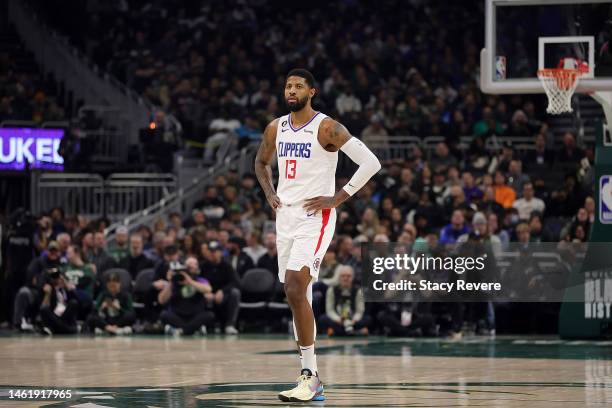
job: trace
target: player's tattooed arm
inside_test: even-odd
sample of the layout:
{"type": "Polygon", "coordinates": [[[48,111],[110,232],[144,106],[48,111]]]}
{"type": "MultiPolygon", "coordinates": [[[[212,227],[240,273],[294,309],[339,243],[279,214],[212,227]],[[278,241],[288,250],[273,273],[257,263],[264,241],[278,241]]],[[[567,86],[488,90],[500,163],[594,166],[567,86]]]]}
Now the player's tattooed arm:
{"type": "Polygon", "coordinates": [[[276,136],[278,121],[276,118],[275,120],[269,123],[264,131],[263,137],[255,159],[255,173],[270,206],[275,210],[280,207],[281,203],[276,193],[272,180],[272,174],[271,165],[276,149],[276,136]]]}
{"type": "MultiPolygon", "coordinates": [[[[338,122],[330,118],[326,118],[321,123],[318,138],[321,145],[328,151],[337,151],[352,137],[346,128],[338,122]]],[[[306,200],[304,207],[307,211],[317,211],[326,208],[335,208],[339,206],[351,196],[343,189],[341,189],[333,196],[322,196],[316,197],[306,200]]]]}
{"type": "Polygon", "coordinates": [[[352,137],[348,130],[340,123],[330,118],[326,118],[321,122],[321,126],[319,134],[319,142],[327,151],[338,151],[352,137]]]}
{"type": "Polygon", "coordinates": [[[319,132],[319,141],[324,148],[329,151],[336,151],[341,149],[349,158],[359,165],[359,167],[349,182],[332,197],[320,196],[307,200],[304,206],[308,211],[318,210],[325,208],[334,208],[338,206],[362,188],[368,181],[372,177],[380,170],[381,165],[375,154],[366,147],[365,144],[356,138],[352,137],[346,128],[336,121],[326,118],[321,124],[319,132]]]}

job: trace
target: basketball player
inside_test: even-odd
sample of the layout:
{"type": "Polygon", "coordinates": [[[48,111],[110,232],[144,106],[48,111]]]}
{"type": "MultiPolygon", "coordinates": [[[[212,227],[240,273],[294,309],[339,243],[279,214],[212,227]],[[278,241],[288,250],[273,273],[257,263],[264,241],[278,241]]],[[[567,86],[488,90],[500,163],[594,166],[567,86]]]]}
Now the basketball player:
{"type": "Polygon", "coordinates": [[[293,316],[294,330],[300,353],[302,368],[297,386],[278,395],[281,400],[299,402],[324,399],[322,383],[319,378],[314,347],[316,328],[312,307],[312,283],[317,280],[320,264],[333,236],[336,220],[335,208],[357,192],[381,167],[377,158],[362,142],[351,136],[345,127],[311,107],[311,100],[316,94],[313,75],[305,69],[294,69],[288,73],[284,92],[285,102],[291,113],[272,121],[266,128],[255,161],[256,174],[269,203],[276,213],[277,242],[279,273],[293,316]],[[360,166],[348,183],[336,193],[335,176],[339,149],[360,166]],[[272,182],[271,164],[276,150],[279,172],[278,188],[276,192],[272,182]]]}

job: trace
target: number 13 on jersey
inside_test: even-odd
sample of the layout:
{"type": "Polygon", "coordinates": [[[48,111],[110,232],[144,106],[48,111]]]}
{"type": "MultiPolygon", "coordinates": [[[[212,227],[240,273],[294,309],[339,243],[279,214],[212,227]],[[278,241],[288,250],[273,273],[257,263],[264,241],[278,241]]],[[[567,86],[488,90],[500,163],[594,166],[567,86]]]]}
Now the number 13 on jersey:
{"type": "Polygon", "coordinates": [[[296,173],[296,169],[297,161],[295,160],[286,160],[285,163],[286,163],[285,174],[285,178],[288,179],[295,179],[296,173]]]}

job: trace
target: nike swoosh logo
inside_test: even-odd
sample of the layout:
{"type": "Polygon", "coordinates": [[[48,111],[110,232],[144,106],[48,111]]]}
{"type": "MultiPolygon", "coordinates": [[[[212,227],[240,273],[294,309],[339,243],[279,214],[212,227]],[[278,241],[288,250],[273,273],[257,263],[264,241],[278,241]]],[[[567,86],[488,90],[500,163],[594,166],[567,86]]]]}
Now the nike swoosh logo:
{"type": "Polygon", "coordinates": [[[306,214],[307,218],[308,217],[315,215],[316,211],[315,212],[309,213],[306,214]]]}
{"type": "Polygon", "coordinates": [[[313,134],[313,131],[305,130],[303,131],[307,133],[313,134]]]}
{"type": "Polygon", "coordinates": [[[281,131],[282,133],[288,131],[288,129],[281,129],[281,131]]]}
{"type": "Polygon", "coordinates": [[[351,185],[353,184],[348,183],[349,186],[354,187],[356,186],[351,185]]]}

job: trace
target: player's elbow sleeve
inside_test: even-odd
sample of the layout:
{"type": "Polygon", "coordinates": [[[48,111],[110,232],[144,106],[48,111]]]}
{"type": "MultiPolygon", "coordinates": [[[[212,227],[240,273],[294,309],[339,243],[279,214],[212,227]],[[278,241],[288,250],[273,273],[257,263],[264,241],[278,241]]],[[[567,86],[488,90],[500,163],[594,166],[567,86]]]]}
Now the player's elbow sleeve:
{"type": "Polygon", "coordinates": [[[380,162],[373,152],[369,149],[360,141],[353,136],[349,141],[345,143],[341,149],[352,160],[360,166],[349,182],[342,188],[351,196],[364,186],[370,178],[376,174],[382,167],[380,162]]]}

